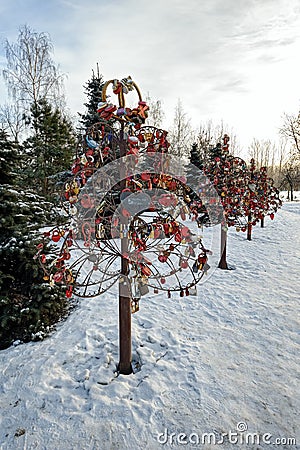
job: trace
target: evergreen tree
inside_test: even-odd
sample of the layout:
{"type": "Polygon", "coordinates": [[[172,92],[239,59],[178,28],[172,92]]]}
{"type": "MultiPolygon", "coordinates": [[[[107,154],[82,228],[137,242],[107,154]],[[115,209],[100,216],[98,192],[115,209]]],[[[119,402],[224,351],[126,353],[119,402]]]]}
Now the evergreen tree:
{"type": "Polygon", "coordinates": [[[72,159],[73,150],[75,145],[75,138],[72,126],[68,119],[62,115],[58,109],[53,110],[50,104],[45,100],[39,100],[37,104],[32,104],[30,122],[34,134],[23,143],[23,171],[27,186],[35,185],[36,192],[46,197],[55,189],[51,184],[51,180],[60,178],[58,174],[65,171],[69,166],[72,159]]]}
{"type": "Polygon", "coordinates": [[[100,73],[98,63],[97,66],[97,71],[96,76],[93,70],[92,73],[92,78],[88,81],[84,87],[85,89],[85,93],[88,98],[88,102],[84,103],[84,105],[86,108],[86,113],[84,114],[79,113],[80,118],[79,122],[82,124],[82,128],[85,129],[89,127],[98,122],[99,122],[100,118],[99,114],[97,113],[97,109],[98,104],[101,100],[102,96],[102,90],[105,83],[103,80],[103,76],[100,73]]]}
{"type": "Polygon", "coordinates": [[[7,133],[3,130],[0,130],[0,183],[3,184],[9,183],[10,184],[14,184],[17,178],[16,167],[19,161],[19,154],[15,144],[9,141],[7,133]]]}
{"type": "MultiPolygon", "coordinates": [[[[54,220],[51,210],[52,205],[48,203],[41,197],[30,191],[26,192],[18,186],[18,180],[15,175],[15,159],[16,153],[15,144],[9,141],[5,133],[0,132],[0,158],[1,162],[0,171],[1,178],[0,193],[0,326],[0,348],[5,348],[17,339],[24,341],[36,338],[42,338],[67,310],[67,303],[60,288],[53,288],[45,283],[41,283],[43,272],[34,258],[39,241],[38,236],[38,229],[54,220]]],[[[49,250],[43,249],[45,259],[50,257],[46,255],[49,250]]]]}
{"type": "Polygon", "coordinates": [[[191,189],[189,190],[188,195],[191,200],[191,204],[189,205],[191,209],[196,209],[198,213],[197,222],[201,225],[210,221],[209,215],[207,209],[201,200],[201,196],[204,195],[205,190],[202,179],[204,165],[203,156],[203,152],[201,154],[197,143],[195,142],[192,146],[190,153],[190,163],[187,167],[186,173],[187,175],[187,182],[188,186],[194,185],[196,179],[199,184],[198,185],[199,190],[197,192],[191,189]]]}
{"type": "Polygon", "coordinates": [[[192,147],[190,155],[190,162],[195,166],[202,170],[203,168],[203,161],[200,155],[200,151],[199,153],[197,142],[192,145],[192,147]]]}

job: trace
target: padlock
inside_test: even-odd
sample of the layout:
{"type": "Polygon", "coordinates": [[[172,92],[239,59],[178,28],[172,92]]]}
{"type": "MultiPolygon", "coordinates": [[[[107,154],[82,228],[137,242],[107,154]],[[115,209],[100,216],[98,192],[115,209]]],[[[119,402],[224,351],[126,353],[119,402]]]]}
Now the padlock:
{"type": "Polygon", "coordinates": [[[195,261],[192,267],[193,272],[196,273],[198,272],[198,263],[199,262],[195,261]]]}
{"type": "Polygon", "coordinates": [[[119,236],[122,240],[124,237],[123,230],[123,226],[124,226],[121,222],[120,227],[120,236],[119,236]]]}
{"type": "Polygon", "coordinates": [[[192,296],[196,296],[197,294],[197,290],[196,286],[192,286],[194,287],[190,287],[189,290],[189,295],[192,296]]]}
{"type": "Polygon", "coordinates": [[[131,313],[133,314],[139,311],[139,300],[135,299],[134,298],[131,302],[131,313]]]}
{"type": "Polygon", "coordinates": [[[60,240],[61,236],[60,232],[58,230],[54,230],[52,234],[52,235],[51,239],[55,242],[58,242],[60,240]]]}
{"type": "Polygon", "coordinates": [[[180,262],[180,266],[183,270],[184,269],[188,268],[188,260],[186,258],[182,258],[180,262]]]}
{"type": "Polygon", "coordinates": [[[149,239],[154,239],[155,235],[154,234],[154,230],[152,226],[151,229],[149,236],[149,239]]]}
{"type": "Polygon", "coordinates": [[[149,293],[149,289],[148,285],[143,282],[139,284],[140,295],[143,296],[148,294],[149,293]]]}

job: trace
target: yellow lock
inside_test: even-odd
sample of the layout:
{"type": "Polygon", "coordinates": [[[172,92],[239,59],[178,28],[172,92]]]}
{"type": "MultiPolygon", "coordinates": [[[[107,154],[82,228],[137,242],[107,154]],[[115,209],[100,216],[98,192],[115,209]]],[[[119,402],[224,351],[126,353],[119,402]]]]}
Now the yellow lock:
{"type": "Polygon", "coordinates": [[[145,139],[147,142],[151,142],[151,141],[153,134],[151,133],[145,133],[145,139]]]}
{"type": "Polygon", "coordinates": [[[76,195],[80,192],[80,188],[76,182],[77,181],[74,181],[71,186],[71,188],[74,194],[76,195]]]}

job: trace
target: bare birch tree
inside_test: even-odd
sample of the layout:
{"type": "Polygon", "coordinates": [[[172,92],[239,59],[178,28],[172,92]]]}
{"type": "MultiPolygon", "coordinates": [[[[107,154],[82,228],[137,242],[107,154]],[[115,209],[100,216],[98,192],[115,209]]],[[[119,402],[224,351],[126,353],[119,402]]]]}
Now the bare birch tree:
{"type": "Polygon", "coordinates": [[[192,129],[191,121],[187,114],[184,110],[183,105],[179,98],[177,104],[175,108],[175,113],[173,123],[169,131],[169,135],[168,135],[171,146],[170,150],[172,153],[180,158],[188,158],[190,154],[191,147],[195,139],[195,135],[192,129]]]}
{"type": "Polygon", "coordinates": [[[222,143],[223,138],[225,134],[229,135],[230,139],[230,152],[238,156],[239,152],[236,135],[230,127],[225,125],[222,119],[219,123],[215,123],[211,120],[207,121],[202,123],[201,122],[198,128],[195,132],[196,136],[195,142],[199,150],[200,156],[203,161],[205,161],[209,152],[211,148],[215,147],[218,143],[222,143]]]}
{"type": "Polygon", "coordinates": [[[284,114],[283,119],[283,125],[280,130],[280,134],[285,137],[288,141],[290,141],[296,152],[300,154],[300,112],[298,115],[288,114],[284,114]]]}
{"type": "Polygon", "coordinates": [[[53,46],[51,41],[49,35],[43,32],[39,33],[31,29],[28,25],[20,27],[17,42],[12,43],[7,40],[5,42],[5,49],[7,62],[7,66],[3,71],[3,76],[8,88],[8,91],[13,100],[24,105],[26,111],[32,104],[37,105],[39,100],[44,99],[54,106],[63,109],[64,103],[64,96],[62,92],[63,82],[63,77],[59,72],[58,66],[56,66],[52,57],[53,51],[53,46]]]}
{"type": "Polygon", "coordinates": [[[5,130],[12,138],[16,143],[19,142],[20,135],[24,132],[25,126],[24,113],[18,102],[10,104],[7,103],[0,107],[0,119],[1,129],[5,130]]]}
{"type": "Polygon", "coordinates": [[[160,128],[162,127],[162,124],[165,117],[165,114],[162,108],[162,104],[161,100],[155,100],[150,98],[149,92],[146,98],[146,101],[149,107],[148,117],[146,123],[148,125],[160,128]]]}
{"type": "Polygon", "coordinates": [[[299,189],[300,183],[300,113],[296,114],[284,114],[283,119],[283,124],[280,130],[280,134],[285,138],[288,144],[290,144],[287,156],[283,165],[282,174],[282,181],[281,185],[288,188],[288,195],[292,202],[293,199],[293,193],[295,189],[299,189]]]}
{"type": "Polygon", "coordinates": [[[251,143],[249,149],[249,156],[254,159],[258,167],[267,167],[271,170],[273,170],[274,165],[277,158],[277,149],[275,145],[272,141],[268,140],[259,140],[254,138],[251,143]]]}

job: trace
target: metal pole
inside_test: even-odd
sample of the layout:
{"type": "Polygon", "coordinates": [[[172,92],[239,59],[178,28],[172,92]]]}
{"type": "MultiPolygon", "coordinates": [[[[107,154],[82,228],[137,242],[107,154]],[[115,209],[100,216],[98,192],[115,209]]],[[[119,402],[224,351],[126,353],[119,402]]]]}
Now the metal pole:
{"type": "Polygon", "coordinates": [[[220,269],[224,269],[226,270],[228,269],[227,260],[226,262],[227,254],[227,232],[226,225],[227,224],[223,223],[221,225],[221,256],[220,261],[218,266],[220,269]]]}
{"type": "Polygon", "coordinates": [[[247,240],[251,241],[252,239],[252,216],[250,213],[248,216],[247,233],[247,240]]]}
{"type": "MultiPolygon", "coordinates": [[[[129,266],[127,258],[123,256],[126,255],[128,251],[128,240],[127,233],[123,231],[128,229],[128,219],[121,215],[120,222],[120,228],[123,232],[120,237],[121,239],[121,273],[119,285],[119,365],[118,367],[119,373],[127,375],[133,372],[131,362],[132,358],[131,341],[131,292],[128,279],[129,266]]],[[[124,139],[124,124],[122,123],[120,134],[120,157],[126,156],[126,143],[124,139]]],[[[121,167],[120,172],[120,190],[124,189],[126,186],[126,172],[125,167],[121,167]]]]}

